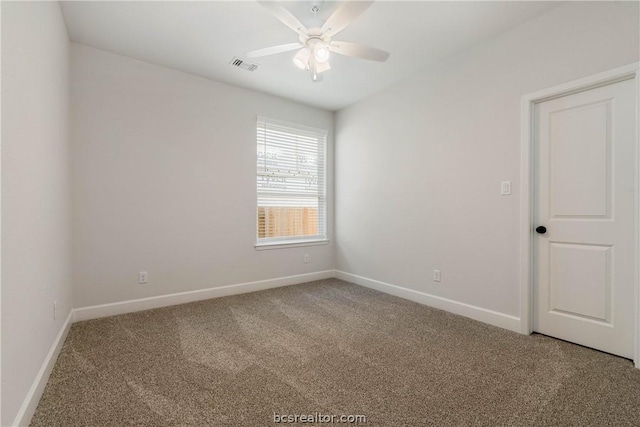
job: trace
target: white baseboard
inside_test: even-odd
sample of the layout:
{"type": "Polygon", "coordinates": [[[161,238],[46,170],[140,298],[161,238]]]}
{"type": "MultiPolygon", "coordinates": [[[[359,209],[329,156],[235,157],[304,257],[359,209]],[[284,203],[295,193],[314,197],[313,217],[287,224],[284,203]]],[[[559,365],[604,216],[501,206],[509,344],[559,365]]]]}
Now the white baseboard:
{"type": "Polygon", "coordinates": [[[30,423],[47,383],[54,366],[71,327],[73,315],[73,310],[71,310],[61,329],[53,343],[45,359],[14,420],[11,426],[28,426],[30,423]]]}
{"type": "Polygon", "coordinates": [[[502,313],[501,313],[441,297],[402,287],[342,271],[336,269],[334,277],[347,281],[402,298],[469,318],[492,325],[520,333],[520,318],[502,313]]]}
{"type": "Polygon", "coordinates": [[[158,308],[214,298],[235,295],[279,287],[292,285],[334,277],[334,270],[323,271],[251,282],[218,287],[146,298],[113,303],[73,309],[73,321],[75,322],[158,308]]]}

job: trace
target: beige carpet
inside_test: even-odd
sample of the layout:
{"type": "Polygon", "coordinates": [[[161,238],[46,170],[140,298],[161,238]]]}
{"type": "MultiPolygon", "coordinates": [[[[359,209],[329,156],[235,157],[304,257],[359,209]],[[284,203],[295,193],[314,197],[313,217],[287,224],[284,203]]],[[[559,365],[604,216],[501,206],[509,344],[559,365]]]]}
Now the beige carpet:
{"type": "Polygon", "coordinates": [[[467,426],[476,425],[559,426],[606,426],[640,425],[640,372],[627,360],[539,335],[523,336],[338,280],[323,281],[79,323],[73,325],[31,424],[35,426],[209,425],[250,426],[272,425],[273,414],[366,414],[369,426],[467,426]]]}

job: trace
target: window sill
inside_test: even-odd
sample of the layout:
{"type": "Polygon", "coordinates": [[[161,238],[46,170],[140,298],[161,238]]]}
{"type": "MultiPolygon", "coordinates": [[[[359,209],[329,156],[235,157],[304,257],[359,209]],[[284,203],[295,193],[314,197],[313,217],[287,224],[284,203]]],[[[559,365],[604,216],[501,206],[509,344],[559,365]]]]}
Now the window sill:
{"type": "Polygon", "coordinates": [[[255,244],[255,250],[262,250],[279,249],[300,247],[320,245],[324,245],[329,243],[329,239],[319,239],[315,240],[305,240],[289,242],[258,243],[255,244]]]}

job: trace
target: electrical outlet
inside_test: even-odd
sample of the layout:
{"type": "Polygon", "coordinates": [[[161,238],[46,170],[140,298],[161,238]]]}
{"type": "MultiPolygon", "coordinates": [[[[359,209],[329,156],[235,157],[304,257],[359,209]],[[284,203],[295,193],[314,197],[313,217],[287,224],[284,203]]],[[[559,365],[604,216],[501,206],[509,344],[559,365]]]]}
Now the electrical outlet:
{"type": "Polygon", "coordinates": [[[441,282],[441,271],[439,270],[433,270],[433,280],[436,282],[441,282]]]}
{"type": "Polygon", "coordinates": [[[57,301],[54,301],[53,304],[53,319],[56,320],[57,316],[57,301]]]}
{"type": "Polygon", "coordinates": [[[139,284],[144,284],[148,283],[148,273],[146,272],[139,272],[139,284]]]}
{"type": "Polygon", "coordinates": [[[309,263],[309,256],[310,255],[306,254],[304,256],[304,263],[309,263]]]}

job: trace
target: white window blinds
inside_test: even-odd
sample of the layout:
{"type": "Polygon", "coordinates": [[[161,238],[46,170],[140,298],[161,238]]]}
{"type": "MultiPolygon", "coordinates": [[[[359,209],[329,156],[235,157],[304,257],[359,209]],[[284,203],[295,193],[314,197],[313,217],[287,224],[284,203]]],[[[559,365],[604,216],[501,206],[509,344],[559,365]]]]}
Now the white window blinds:
{"type": "Polygon", "coordinates": [[[282,122],[258,116],[257,127],[257,244],[273,244],[326,239],[326,147],[327,131],[282,122]]]}

